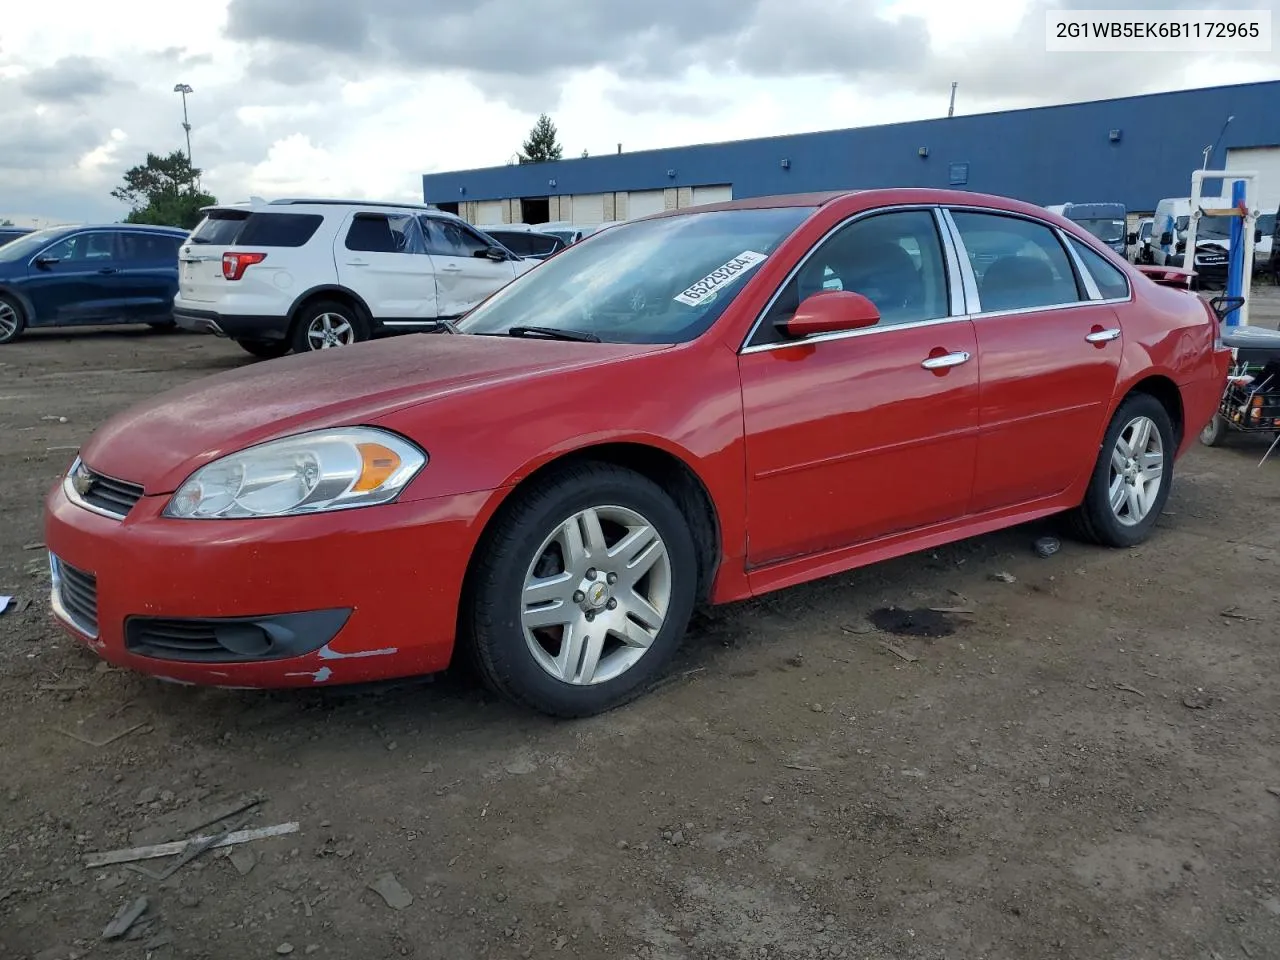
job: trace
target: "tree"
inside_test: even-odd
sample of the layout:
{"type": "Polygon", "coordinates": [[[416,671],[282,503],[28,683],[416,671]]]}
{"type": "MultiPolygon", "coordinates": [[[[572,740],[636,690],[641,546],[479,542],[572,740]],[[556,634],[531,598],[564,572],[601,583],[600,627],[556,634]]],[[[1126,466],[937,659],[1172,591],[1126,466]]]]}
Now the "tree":
{"type": "Polygon", "coordinates": [[[4,219],[0,219],[0,227],[12,227],[15,225],[13,221],[7,218],[2,218],[4,219]]]}
{"type": "Polygon", "coordinates": [[[124,221],[130,223],[165,225],[191,229],[202,219],[200,208],[217,202],[216,198],[198,189],[197,182],[202,170],[192,167],[187,157],[180,149],[164,156],[148,152],[145,163],[133,167],[124,174],[122,185],[111,191],[111,196],[129,205],[131,209],[124,221]]]}
{"type": "Polygon", "coordinates": [[[519,155],[520,163],[533,163],[562,159],[562,148],[558,141],[556,128],[547,114],[542,113],[531,130],[529,137],[522,146],[522,151],[519,155]]]}

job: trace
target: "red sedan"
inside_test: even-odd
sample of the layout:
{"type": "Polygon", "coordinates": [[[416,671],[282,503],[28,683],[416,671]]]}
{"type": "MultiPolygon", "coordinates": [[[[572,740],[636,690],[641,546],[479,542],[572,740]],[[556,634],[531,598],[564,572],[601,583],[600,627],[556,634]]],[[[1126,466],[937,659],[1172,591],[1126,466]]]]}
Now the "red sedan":
{"type": "Polygon", "coordinates": [[[1192,293],[1157,285],[1080,228],[1038,207],[993,196],[933,190],[879,190],[737,201],[682,210],[616,226],[558,254],[438,332],[268,362],[196,382],[114,417],[95,434],[46,500],[54,616],[110,662],[180,682],[248,687],[335,684],[439,671],[464,650],[494,690],[548,714],[578,717],[611,708],[641,693],[669,664],[696,603],[734,601],[973,535],[1070,510],[1087,539],[1120,548],[1145,540],[1166,503],[1176,460],[1215,411],[1228,369],[1214,313],[1192,293]]]}

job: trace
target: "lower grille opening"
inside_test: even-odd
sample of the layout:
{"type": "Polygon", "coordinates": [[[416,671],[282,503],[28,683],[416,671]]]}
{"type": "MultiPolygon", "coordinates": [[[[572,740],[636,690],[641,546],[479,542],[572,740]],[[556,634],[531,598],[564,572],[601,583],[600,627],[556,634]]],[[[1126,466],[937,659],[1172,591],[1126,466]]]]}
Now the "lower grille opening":
{"type": "Polygon", "coordinates": [[[210,663],[248,662],[289,658],[312,652],[328,643],[344,625],[351,612],[347,608],[252,618],[191,618],[187,619],[131,617],[125,623],[125,644],[129,652],[154,659],[210,663]]]}
{"type": "Polygon", "coordinates": [[[77,629],[90,636],[96,636],[98,631],[97,584],[95,575],[70,566],[56,556],[50,555],[50,567],[56,611],[60,605],[60,611],[77,629]]]}

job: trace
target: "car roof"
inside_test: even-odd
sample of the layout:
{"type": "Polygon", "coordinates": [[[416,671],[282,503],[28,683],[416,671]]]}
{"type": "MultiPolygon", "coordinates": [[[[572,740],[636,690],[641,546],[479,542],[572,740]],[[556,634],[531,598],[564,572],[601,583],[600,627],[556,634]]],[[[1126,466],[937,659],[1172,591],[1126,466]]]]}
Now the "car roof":
{"type": "Polygon", "coordinates": [[[304,207],[321,208],[334,207],[413,210],[429,214],[437,217],[465,222],[461,217],[442,210],[435,205],[408,201],[388,201],[336,198],[290,197],[268,200],[255,196],[245,201],[209,204],[201,208],[201,213],[217,210],[236,210],[252,212],[275,207],[304,207]]]}
{"type": "Polygon", "coordinates": [[[161,225],[118,223],[100,223],[60,224],[43,229],[51,231],[71,232],[89,230],[111,230],[166,235],[187,236],[189,232],[185,228],[161,225]]]}
{"type": "Polygon", "coordinates": [[[776,195],[747,198],[668,210],[638,219],[651,219],[725,210],[801,207],[823,207],[833,203],[856,201],[860,208],[906,204],[980,206],[1045,219],[1064,224],[1072,223],[1041,206],[1005,196],[950,189],[911,187],[889,187],[776,195]]]}

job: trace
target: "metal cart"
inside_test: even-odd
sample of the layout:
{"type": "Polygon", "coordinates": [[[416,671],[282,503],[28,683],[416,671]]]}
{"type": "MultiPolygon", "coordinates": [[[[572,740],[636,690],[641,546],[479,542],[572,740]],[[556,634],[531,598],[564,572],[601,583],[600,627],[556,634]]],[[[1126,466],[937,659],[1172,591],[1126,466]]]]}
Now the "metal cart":
{"type": "MultiPolygon", "coordinates": [[[[1201,432],[1200,441],[1207,446],[1217,446],[1231,433],[1260,434],[1280,439],[1280,331],[1247,326],[1227,328],[1221,336],[1222,343],[1235,351],[1235,360],[1218,410],[1201,432]]],[[[1215,310],[1222,316],[1234,309],[1243,298],[1220,297],[1211,302],[1215,310]]]]}

